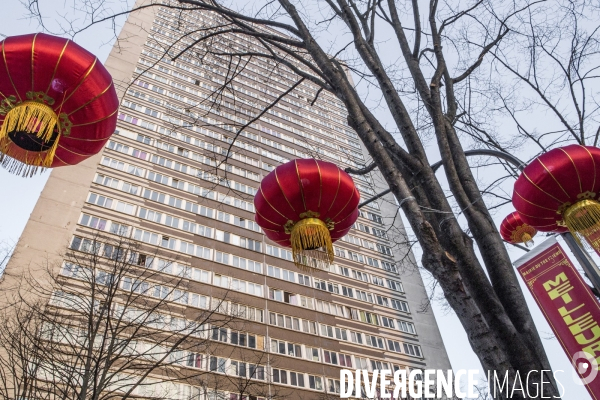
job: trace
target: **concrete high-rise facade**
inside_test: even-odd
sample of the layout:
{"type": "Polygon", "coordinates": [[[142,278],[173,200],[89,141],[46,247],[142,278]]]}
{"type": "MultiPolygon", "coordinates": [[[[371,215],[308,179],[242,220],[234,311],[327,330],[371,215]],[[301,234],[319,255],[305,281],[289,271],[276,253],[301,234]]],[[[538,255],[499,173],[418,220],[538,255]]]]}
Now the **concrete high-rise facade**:
{"type": "MultiPolygon", "coordinates": [[[[169,59],[193,41],[192,28],[216,23],[215,16],[208,13],[185,13],[157,6],[130,15],[105,65],[114,78],[121,101],[117,131],[102,152],[79,165],[53,170],[23,234],[6,272],[48,257],[57,261],[66,248],[79,252],[100,229],[105,235],[127,234],[150,254],[158,248],[163,259],[175,260],[190,271],[185,277],[187,308],[208,308],[220,288],[230,288],[240,306],[246,306],[255,341],[253,349],[269,354],[263,374],[258,378],[275,387],[293,388],[294,397],[306,399],[338,395],[340,369],[451,368],[432,310],[416,313],[427,297],[420,275],[413,270],[414,258],[409,248],[395,243],[394,237],[403,230],[393,198],[373,202],[361,209],[361,215],[348,236],[334,244],[337,259],[328,271],[302,272],[291,261],[291,252],[268,241],[255,223],[252,199],[263,177],[277,165],[295,158],[317,157],[335,163],[342,168],[364,165],[367,154],[353,131],[347,126],[344,105],[329,93],[321,93],[312,106],[316,86],[304,82],[241,133],[237,131],[291,85],[292,74],[264,60],[253,58],[232,78],[230,66],[202,50],[187,52],[173,62],[169,59]],[[232,89],[215,96],[213,92],[226,83],[232,89]],[[228,161],[220,163],[237,133],[228,161]]],[[[364,200],[385,189],[377,179],[358,177],[354,178],[364,200]]],[[[244,38],[233,34],[212,45],[224,47],[251,46],[244,38]]],[[[223,340],[232,346],[240,346],[232,331],[223,340]]],[[[209,358],[194,368],[214,369],[209,358]]],[[[228,367],[237,360],[225,358],[218,363],[228,367]]],[[[214,374],[224,373],[217,367],[214,374]]]]}

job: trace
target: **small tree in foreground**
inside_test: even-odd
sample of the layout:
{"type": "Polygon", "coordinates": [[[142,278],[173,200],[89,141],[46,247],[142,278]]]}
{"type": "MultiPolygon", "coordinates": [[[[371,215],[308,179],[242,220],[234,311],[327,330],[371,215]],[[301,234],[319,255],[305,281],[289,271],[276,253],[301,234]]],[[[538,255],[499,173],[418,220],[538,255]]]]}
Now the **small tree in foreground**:
{"type": "Polygon", "coordinates": [[[24,274],[17,287],[10,288],[9,305],[2,312],[3,323],[0,327],[0,399],[30,398],[41,399],[72,399],[85,400],[126,399],[140,396],[150,399],[195,399],[205,392],[200,384],[209,373],[207,354],[222,351],[210,337],[210,330],[229,327],[240,329],[244,322],[236,316],[220,313],[224,300],[209,302],[201,296],[197,300],[197,308],[187,307],[191,294],[186,290],[189,268],[153,255],[141,254],[135,243],[124,237],[115,240],[108,237],[97,236],[93,238],[75,238],[71,247],[81,251],[68,251],[60,268],[50,264],[33,274],[24,274]]]}

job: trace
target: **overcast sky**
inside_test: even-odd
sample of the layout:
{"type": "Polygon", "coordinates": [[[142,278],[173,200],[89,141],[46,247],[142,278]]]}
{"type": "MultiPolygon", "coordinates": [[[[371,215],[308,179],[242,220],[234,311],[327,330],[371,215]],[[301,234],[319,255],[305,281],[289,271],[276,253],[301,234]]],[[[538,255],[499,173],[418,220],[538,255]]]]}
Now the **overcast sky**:
{"type": "MultiPolygon", "coordinates": [[[[4,169],[0,168],[0,184],[2,196],[0,196],[0,240],[16,242],[22,231],[49,174],[47,173],[30,178],[17,177],[7,173],[4,169]]],[[[573,378],[574,372],[569,360],[564,353],[526,287],[521,285],[527,299],[551,363],[552,369],[565,371],[556,375],[566,390],[565,399],[591,399],[583,386],[576,384],[573,378]]],[[[454,369],[477,369],[482,371],[482,367],[470,347],[464,330],[455,315],[443,310],[440,304],[435,303],[434,310],[452,365],[454,369]]],[[[32,23],[24,17],[25,11],[18,0],[3,0],[3,11],[0,15],[0,34],[10,36],[35,32],[39,30],[36,23],[32,23]]],[[[76,38],[76,42],[95,54],[101,61],[105,60],[110,50],[110,44],[106,44],[106,38],[110,36],[110,31],[106,27],[88,32],[76,38]]],[[[40,0],[40,4],[46,9],[49,18],[70,5],[70,3],[57,0],[40,0]]],[[[523,255],[523,251],[510,249],[511,256],[515,259],[523,255]]]]}

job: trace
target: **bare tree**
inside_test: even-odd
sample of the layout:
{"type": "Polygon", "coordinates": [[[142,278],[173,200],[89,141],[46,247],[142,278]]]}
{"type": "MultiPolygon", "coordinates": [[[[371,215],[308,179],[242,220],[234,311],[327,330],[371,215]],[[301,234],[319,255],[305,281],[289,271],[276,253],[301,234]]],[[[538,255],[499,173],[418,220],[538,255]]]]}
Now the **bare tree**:
{"type": "Polygon", "coordinates": [[[515,40],[508,41],[495,49],[488,64],[498,71],[510,75],[513,79],[500,88],[497,81],[492,83],[496,90],[496,99],[500,100],[501,109],[507,117],[513,119],[515,127],[515,137],[536,147],[538,152],[560,145],[571,143],[597,146],[600,133],[599,101],[596,86],[600,76],[598,63],[600,47],[600,26],[597,21],[598,5],[588,1],[576,2],[551,2],[549,13],[540,14],[534,9],[529,10],[511,27],[515,32],[515,40]],[[526,108],[541,111],[551,122],[534,124],[526,120],[526,108]],[[519,63],[513,63],[510,54],[519,48],[527,49],[519,63]]]}
{"type": "MultiPolygon", "coordinates": [[[[597,22],[600,9],[592,2],[551,1],[528,8],[511,22],[508,36],[489,51],[489,56],[482,61],[480,68],[465,82],[468,98],[458,104],[462,111],[456,122],[456,129],[476,147],[482,147],[518,154],[525,162],[555,147],[569,144],[598,145],[600,130],[597,83],[599,78],[598,65],[600,58],[600,27],[597,22]]],[[[513,167],[500,161],[502,168],[496,168],[488,186],[480,184],[490,211],[511,202],[512,186],[517,175],[513,167]]],[[[483,30],[489,35],[489,30],[483,30]]]]}
{"type": "Polygon", "coordinates": [[[192,399],[199,394],[198,384],[209,372],[207,355],[218,351],[218,343],[212,340],[210,332],[214,329],[239,329],[245,322],[227,310],[225,300],[198,299],[197,307],[186,306],[193,295],[187,291],[189,272],[178,263],[155,259],[161,254],[146,254],[130,239],[121,235],[118,240],[99,235],[88,239],[75,238],[71,247],[79,251],[68,251],[60,268],[50,263],[34,273],[25,274],[7,295],[10,305],[3,310],[0,331],[0,399],[26,398],[47,399],[124,399],[141,396],[153,399],[192,399]]]}
{"type": "MultiPolygon", "coordinates": [[[[568,140],[597,144],[598,105],[592,83],[597,78],[598,28],[592,16],[599,10],[593,3],[555,0],[551,2],[521,1],[503,3],[475,0],[461,5],[437,1],[329,0],[322,2],[279,0],[256,5],[208,0],[182,0],[165,3],[139,3],[130,11],[159,6],[169,8],[182,23],[164,27],[177,33],[171,46],[155,45],[161,53],[140,76],[163,63],[194,59],[214,68],[208,78],[216,83],[206,86],[213,93],[202,102],[171,110],[191,126],[213,123],[202,118],[212,113],[230,119],[229,132],[215,160],[215,167],[225,169],[255,121],[289,121],[302,135],[302,123],[276,111],[275,106],[294,114],[319,114],[315,102],[323,91],[331,92],[346,106],[348,125],[356,131],[374,162],[370,165],[349,170],[360,179],[377,167],[399,204],[423,252],[421,263],[434,279],[466,330],[470,343],[486,371],[508,371],[511,376],[550,367],[504,244],[489,212],[510,200],[502,183],[516,172],[500,162],[505,173],[484,184],[475,177],[464,153],[465,146],[486,147],[513,151],[531,140],[541,150],[568,140]],[[524,119],[531,105],[548,110],[560,124],[560,128],[541,131],[524,119]],[[202,26],[188,21],[185,15],[191,11],[207,12],[215,17],[213,24],[202,26]],[[429,146],[440,154],[445,175],[442,179],[435,175],[426,151],[429,146]],[[258,78],[269,87],[258,99],[247,95],[239,83],[253,85],[258,78]],[[260,75],[249,63],[258,59],[275,74],[260,75]],[[515,128],[519,140],[506,136],[501,128],[507,119],[515,128]],[[376,113],[388,115],[391,123],[383,124],[376,113]],[[500,77],[514,76],[510,86],[500,77]],[[395,50],[400,58],[391,60],[389,54],[395,50]],[[232,33],[246,40],[232,41],[232,33]],[[326,31],[338,33],[333,41],[326,31]]],[[[87,0],[82,7],[87,16],[80,27],[69,24],[65,32],[74,35],[95,24],[116,19],[103,0],[87,0]]],[[[37,1],[25,1],[33,17],[41,19],[37,1]]],[[[545,396],[559,396],[555,387],[546,386],[545,396]]],[[[315,147],[313,155],[319,156],[323,150],[315,147]]],[[[415,242],[405,235],[402,242],[415,242]]]]}
{"type": "Polygon", "coordinates": [[[6,265],[8,262],[13,253],[15,247],[13,243],[11,243],[8,241],[3,241],[1,242],[0,243],[0,279],[2,279],[6,265]]]}

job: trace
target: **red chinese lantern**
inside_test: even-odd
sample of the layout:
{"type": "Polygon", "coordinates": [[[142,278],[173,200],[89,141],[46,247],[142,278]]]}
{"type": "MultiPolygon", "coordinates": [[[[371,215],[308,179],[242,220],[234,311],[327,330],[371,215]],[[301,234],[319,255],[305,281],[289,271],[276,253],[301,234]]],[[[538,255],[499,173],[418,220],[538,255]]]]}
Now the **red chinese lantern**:
{"type": "Polygon", "coordinates": [[[528,247],[533,244],[532,238],[537,234],[537,230],[531,226],[523,222],[518,212],[511,212],[502,222],[500,226],[500,234],[505,241],[515,244],[520,243],[524,243],[528,247]]]}
{"type": "Polygon", "coordinates": [[[538,157],[527,166],[516,181],[512,198],[513,204],[524,222],[541,231],[563,232],[568,229],[577,239],[583,239],[598,252],[600,251],[600,203],[598,199],[600,192],[600,149],[590,146],[571,145],[554,149],[538,157]]]}
{"type": "Polygon", "coordinates": [[[0,59],[0,163],[12,173],[31,176],[40,168],[74,165],[99,152],[115,129],[118,106],[118,99],[110,75],[96,57],[70,40],[39,33],[5,38],[0,44],[2,52],[0,59]]]}
{"type": "Polygon", "coordinates": [[[354,184],[352,178],[333,163],[311,159],[297,159],[277,167],[264,178],[254,200],[256,211],[255,220],[263,229],[267,237],[279,245],[292,248],[294,262],[300,269],[321,268],[333,261],[334,256],[332,243],[348,233],[358,216],[359,193],[354,184]]]}

